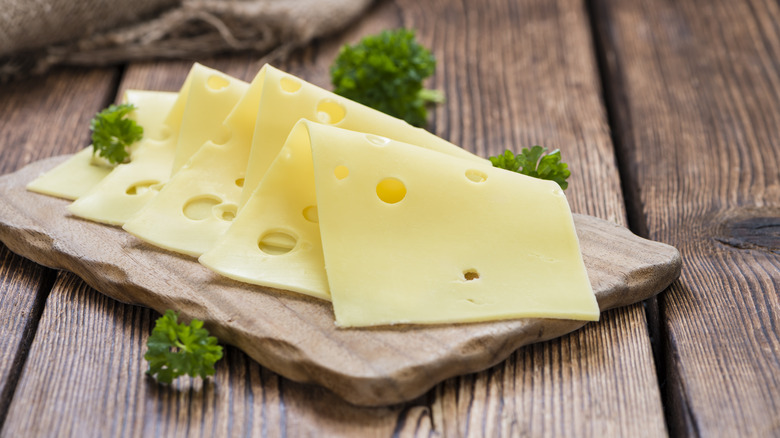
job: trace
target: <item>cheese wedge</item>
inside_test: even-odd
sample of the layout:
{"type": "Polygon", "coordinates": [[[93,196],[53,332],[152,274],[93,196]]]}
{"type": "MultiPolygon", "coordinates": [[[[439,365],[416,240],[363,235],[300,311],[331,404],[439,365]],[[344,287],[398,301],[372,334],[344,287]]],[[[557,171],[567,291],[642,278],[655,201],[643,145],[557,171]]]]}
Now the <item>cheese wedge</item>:
{"type": "MultiPolygon", "coordinates": [[[[93,149],[90,145],[59,165],[29,183],[27,189],[35,192],[57,197],[72,200],[84,195],[111,172],[112,167],[96,164],[93,160],[93,149]]],[[[159,138],[165,129],[163,122],[177,98],[177,93],[131,90],[124,93],[123,103],[131,103],[137,108],[129,116],[144,129],[144,136],[152,138],[159,138]]]]}
{"type": "Polygon", "coordinates": [[[272,67],[266,64],[254,79],[246,95],[225,122],[227,129],[219,138],[205,144],[193,157],[191,162],[172,178],[156,199],[124,225],[125,230],[154,245],[181,253],[197,256],[212,248],[218,238],[227,231],[236,212],[248,199],[279,152],[294,125],[301,118],[323,122],[347,129],[366,132],[402,140],[478,162],[486,161],[424,130],[413,127],[403,121],[334,94],[272,67]]]}
{"type": "Polygon", "coordinates": [[[249,84],[196,63],[188,75],[175,103],[164,124],[166,128],[159,137],[145,136],[131,153],[131,162],[119,165],[96,186],[69,206],[69,211],[76,216],[95,221],[115,225],[122,225],[156,195],[160,188],[170,178],[175,159],[186,161],[187,155],[220,130],[224,118],[244,93],[249,84]],[[183,151],[177,154],[177,148],[183,151]]]}
{"type": "Polygon", "coordinates": [[[528,317],[598,320],[599,309],[583,263],[570,209],[562,189],[554,182],[537,179],[484,164],[471,162],[395,141],[380,145],[363,135],[355,133],[327,134],[332,128],[310,125],[318,214],[324,257],[337,324],[344,327],[410,323],[421,324],[476,321],[528,317]]]}

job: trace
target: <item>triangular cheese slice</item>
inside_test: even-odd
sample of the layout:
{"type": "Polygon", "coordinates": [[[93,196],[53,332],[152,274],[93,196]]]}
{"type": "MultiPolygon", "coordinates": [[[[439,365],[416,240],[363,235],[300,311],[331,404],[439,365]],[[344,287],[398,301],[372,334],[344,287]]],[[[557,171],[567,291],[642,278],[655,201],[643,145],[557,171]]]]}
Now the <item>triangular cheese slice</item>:
{"type": "Polygon", "coordinates": [[[584,266],[569,206],[560,187],[555,183],[460,159],[395,141],[380,145],[360,133],[344,133],[336,143],[319,141],[320,133],[333,128],[311,125],[311,132],[318,214],[324,257],[337,324],[344,327],[410,323],[450,323],[528,317],[598,320],[599,309],[584,266]]]}
{"type": "MultiPolygon", "coordinates": [[[[66,199],[73,200],[84,195],[110,173],[112,168],[95,162],[93,155],[93,149],[90,145],[59,165],[29,183],[26,189],[39,193],[66,199]]],[[[152,138],[159,138],[165,128],[164,124],[165,118],[170,111],[178,95],[177,93],[133,90],[129,90],[124,93],[123,103],[131,103],[137,108],[130,115],[144,130],[144,136],[152,138]]]]}
{"type": "Polygon", "coordinates": [[[223,138],[205,144],[188,165],[173,178],[158,197],[124,226],[127,231],[152,244],[174,251],[197,256],[210,249],[221,235],[225,233],[236,210],[246,202],[279,152],[295,123],[302,118],[327,123],[344,128],[397,138],[481,162],[486,161],[424,130],[412,127],[403,121],[334,94],[267,65],[258,73],[245,97],[226,121],[227,130],[223,138]]]}
{"type": "Polygon", "coordinates": [[[158,190],[170,177],[179,144],[183,151],[192,151],[220,130],[223,119],[244,93],[249,84],[196,63],[189,74],[175,104],[165,120],[166,129],[157,136],[145,135],[131,153],[131,162],[119,165],[96,186],[69,206],[69,211],[77,216],[99,222],[115,225],[122,225],[156,195],[158,190]],[[195,148],[188,145],[197,144],[195,148]]]}

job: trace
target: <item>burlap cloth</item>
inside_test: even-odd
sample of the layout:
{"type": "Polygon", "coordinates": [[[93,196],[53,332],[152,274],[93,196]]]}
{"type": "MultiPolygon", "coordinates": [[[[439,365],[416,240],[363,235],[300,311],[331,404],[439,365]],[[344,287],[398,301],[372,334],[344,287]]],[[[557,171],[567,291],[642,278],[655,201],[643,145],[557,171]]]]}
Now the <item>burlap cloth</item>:
{"type": "Polygon", "coordinates": [[[329,34],[343,27],[362,13],[372,0],[2,0],[0,11],[0,81],[44,72],[56,64],[87,65],[105,65],[147,58],[193,58],[231,51],[251,51],[281,55],[309,43],[312,39],[329,34]]]}

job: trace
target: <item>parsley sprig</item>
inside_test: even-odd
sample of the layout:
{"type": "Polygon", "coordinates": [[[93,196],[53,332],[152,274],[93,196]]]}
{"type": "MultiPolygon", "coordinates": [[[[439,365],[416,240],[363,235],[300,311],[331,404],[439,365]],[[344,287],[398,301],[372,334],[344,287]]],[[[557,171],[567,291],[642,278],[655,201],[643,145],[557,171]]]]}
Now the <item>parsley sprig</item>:
{"type": "Polygon", "coordinates": [[[407,29],[398,29],[393,31],[387,30],[375,35],[366,37],[356,44],[343,46],[332,66],[330,71],[335,93],[396,117],[403,119],[414,126],[423,127],[427,122],[427,103],[442,103],[445,97],[440,91],[424,89],[422,85],[423,80],[432,75],[436,66],[436,61],[431,52],[416,41],[415,32],[407,29]]]}
{"type": "Polygon", "coordinates": [[[550,153],[545,155],[548,149],[537,145],[529,149],[524,147],[520,154],[515,155],[512,151],[506,150],[503,154],[489,158],[494,167],[501,168],[537,178],[555,181],[564,191],[568,186],[567,179],[571,173],[566,163],[561,162],[561,157],[560,150],[557,149],[550,153]]]}
{"type": "Polygon", "coordinates": [[[209,335],[208,331],[203,328],[203,322],[194,318],[189,325],[178,322],[178,314],[172,310],[167,310],[163,316],[158,319],[147,344],[148,349],[144,357],[149,363],[147,374],[155,376],[158,381],[164,383],[171,383],[173,379],[185,374],[193,377],[198,376],[204,378],[215,373],[214,365],[223,355],[221,346],[217,345],[217,338],[209,335]]]}
{"type": "Polygon", "coordinates": [[[90,122],[90,127],[92,134],[93,152],[106,159],[113,164],[123,163],[129,161],[129,153],[128,148],[134,143],[142,138],[144,129],[133,120],[125,117],[137,107],[131,104],[121,104],[119,105],[112,105],[97,114],[90,122]]]}

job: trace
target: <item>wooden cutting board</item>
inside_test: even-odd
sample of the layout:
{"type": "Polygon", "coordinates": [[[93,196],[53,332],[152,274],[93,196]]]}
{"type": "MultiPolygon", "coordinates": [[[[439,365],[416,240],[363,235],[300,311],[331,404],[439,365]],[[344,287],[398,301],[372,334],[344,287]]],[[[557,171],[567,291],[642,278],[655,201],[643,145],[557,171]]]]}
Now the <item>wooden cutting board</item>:
{"type": "MultiPolygon", "coordinates": [[[[71,271],[101,293],[124,302],[151,307],[161,313],[170,308],[179,311],[183,319],[201,318],[221,342],[235,345],[264,366],[292,380],[320,384],[350,402],[361,405],[386,405],[413,399],[448,377],[479,371],[500,362],[522,345],[555,338],[580,328],[585,322],[547,319],[525,319],[484,323],[345,329],[336,328],[330,303],[284,291],[244,284],[220,276],[197,263],[195,259],[162,250],[138,240],[120,228],[93,223],[70,216],[66,209],[68,201],[28,192],[25,187],[29,181],[68,158],[63,155],[34,163],[15,173],[0,177],[0,239],[10,250],[41,265],[71,271]]],[[[624,228],[597,218],[575,214],[574,219],[588,273],[602,311],[639,302],[659,293],[681,274],[680,252],[668,245],[643,239],[624,228]]]]}

